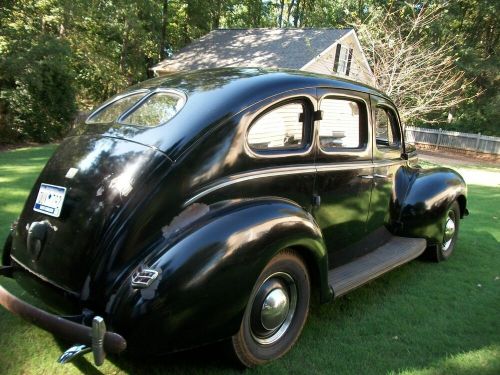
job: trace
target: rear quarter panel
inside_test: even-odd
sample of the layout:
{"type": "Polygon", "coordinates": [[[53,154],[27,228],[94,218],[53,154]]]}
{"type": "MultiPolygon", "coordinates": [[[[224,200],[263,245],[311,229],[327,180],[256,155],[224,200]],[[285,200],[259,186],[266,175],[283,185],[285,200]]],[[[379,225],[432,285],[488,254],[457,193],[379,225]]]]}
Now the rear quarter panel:
{"type": "Polygon", "coordinates": [[[149,289],[137,290],[130,288],[130,278],[126,280],[113,298],[109,312],[114,329],[125,335],[131,351],[155,353],[189,347],[219,340],[228,337],[237,332],[248,300],[254,284],[263,268],[274,255],[282,249],[291,247],[298,248],[306,259],[311,258],[312,271],[326,279],[327,265],[326,253],[320,231],[311,216],[293,202],[277,198],[263,198],[238,201],[232,201],[211,207],[206,216],[189,225],[187,229],[171,243],[172,239],[165,239],[164,243],[159,242],[142,264],[160,272],[160,278],[149,289]]]}

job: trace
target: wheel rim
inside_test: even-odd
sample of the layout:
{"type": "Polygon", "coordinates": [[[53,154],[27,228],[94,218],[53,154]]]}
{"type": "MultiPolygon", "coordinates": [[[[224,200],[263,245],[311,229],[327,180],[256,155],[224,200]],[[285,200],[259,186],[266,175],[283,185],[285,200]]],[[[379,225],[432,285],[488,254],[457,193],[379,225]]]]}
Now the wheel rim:
{"type": "Polygon", "coordinates": [[[279,272],[271,275],[262,283],[257,292],[253,301],[250,319],[250,329],[252,336],[256,342],[262,345],[269,345],[274,343],[282,337],[286,333],[290,326],[296,310],[297,302],[297,287],[295,281],[289,274],[283,272],[279,272]]]}
{"type": "Polygon", "coordinates": [[[444,230],[444,234],[443,238],[442,249],[444,252],[448,251],[451,247],[455,233],[456,229],[454,212],[451,209],[448,213],[445,223],[444,230]]]}

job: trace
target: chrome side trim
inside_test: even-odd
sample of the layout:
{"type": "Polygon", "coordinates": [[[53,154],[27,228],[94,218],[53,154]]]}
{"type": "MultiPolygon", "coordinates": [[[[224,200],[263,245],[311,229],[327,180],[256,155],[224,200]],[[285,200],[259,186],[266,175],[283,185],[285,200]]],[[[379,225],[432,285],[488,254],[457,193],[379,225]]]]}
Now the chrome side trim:
{"type": "Polygon", "coordinates": [[[358,169],[371,168],[375,165],[370,161],[360,161],[358,162],[344,162],[330,163],[326,163],[316,164],[316,168],[318,172],[335,171],[353,170],[358,169]]]}
{"type": "Polygon", "coordinates": [[[221,182],[215,183],[204,190],[201,191],[186,201],[182,207],[186,207],[204,196],[222,188],[242,182],[260,178],[288,175],[316,173],[316,168],[313,166],[296,166],[294,167],[287,167],[263,169],[246,173],[238,174],[224,178],[221,182]]]}
{"type": "Polygon", "coordinates": [[[397,165],[407,164],[407,160],[406,160],[400,159],[402,160],[386,160],[374,161],[373,163],[373,167],[381,167],[397,165]]]}
{"type": "Polygon", "coordinates": [[[245,173],[237,174],[223,178],[202,190],[190,198],[183,204],[183,209],[199,199],[215,191],[228,186],[255,179],[277,176],[301,174],[307,174],[319,172],[338,171],[352,170],[397,165],[406,163],[406,160],[383,160],[378,162],[366,161],[345,162],[329,163],[325,163],[308,166],[291,166],[256,170],[245,173]]]}
{"type": "Polygon", "coordinates": [[[17,264],[30,273],[44,281],[66,292],[78,297],[80,295],[79,294],[64,287],[50,280],[46,277],[34,271],[27,266],[21,262],[11,254],[10,256],[12,260],[14,260],[17,264]]]}

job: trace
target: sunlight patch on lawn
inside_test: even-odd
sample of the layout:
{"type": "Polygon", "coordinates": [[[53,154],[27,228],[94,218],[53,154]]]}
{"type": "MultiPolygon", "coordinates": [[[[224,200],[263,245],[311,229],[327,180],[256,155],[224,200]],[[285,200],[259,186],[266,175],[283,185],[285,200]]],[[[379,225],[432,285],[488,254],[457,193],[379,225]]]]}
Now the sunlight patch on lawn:
{"type": "Polygon", "coordinates": [[[19,215],[19,214],[22,209],[23,205],[18,203],[14,203],[12,204],[4,204],[0,205],[0,213],[6,213],[10,214],[19,215]]]}
{"type": "Polygon", "coordinates": [[[419,375],[458,374],[462,375],[469,374],[484,374],[497,374],[500,367],[500,345],[492,345],[480,349],[454,355],[439,362],[435,365],[425,369],[414,370],[414,369],[401,372],[401,375],[419,375]]]}
{"type": "Polygon", "coordinates": [[[500,187],[500,171],[493,171],[478,169],[460,168],[455,169],[462,175],[467,184],[473,184],[485,186],[500,187]]]}
{"type": "Polygon", "coordinates": [[[5,183],[14,183],[19,180],[19,177],[11,176],[13,177],[6,177],[0,176],[0,183],[4,184],[5,183]]]}

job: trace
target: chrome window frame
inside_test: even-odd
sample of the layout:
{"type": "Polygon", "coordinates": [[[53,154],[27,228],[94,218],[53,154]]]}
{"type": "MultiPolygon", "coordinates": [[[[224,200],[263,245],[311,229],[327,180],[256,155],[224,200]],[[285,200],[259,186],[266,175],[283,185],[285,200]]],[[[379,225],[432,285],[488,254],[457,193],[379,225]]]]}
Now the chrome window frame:
{"type": "Polygon", "coordinates": [[[142,98],[126,111],[121,114],[116,121],[117,123],[128,126],[133,126],[143,128],[153,128],[164,125],[176,117],[179,112],[183,109],[187,102],[187,95],[183,92],[179,90],[175,89],[165,88],[157,88],[153,90],[147,90],[150,92],[142,98]],[[154,95],[159,93],[163,93],[170,94],[177,96],[183,100],[182,107],[176,112],[174,116],[166,121],[153,126],[149,126],[138,124],[134,124],[124,123],[123,121],[127,116],[131,114],[141,106],[147,100],[154,95]]]}
{"type": "Polygon", "coordinates": [[[308,94],[301,93],[280,98],[278,101],[271,100],[269,104],[259,109],[256,113],[251,116],[250,120],[246,124],[244,147],[246,154],[254,158],[262,159],[283,158],[310,154],[314,146],[315,140],[315,123],[314,119],[315,103],[316,101],[314,97],[308,94]],[[306,142],[302,148],[286,149],[256,150],[252,149],[248,141],[248,134],[252,126],[258,119],[269,111],[281,105],[285,105],[295,101],[300,102],[309,107],[310,115],[308,119],[308,124],[304,121],[303,130],[307,126],[309,126],[309,133],[307,136],[306,142]]]}
{"type": "Polygon", "coordinates": [[[183,109],[187,102],[188,98],[184,92],[180,90],[168,88],[163,88],[150,89],[139,89],[120,94],[108,100],[88,115],[84,123],[89,125],[104,124],[109,124],[115,122],[127,126],[132,126],[142,128],[152,128],[164,125],[175,117],[183,109]],[[137,124],[130,124],[122,122],[123,119],[135,110],[146,100],[157,93],[167,93],[175,95],[183,100],[183,104],[180,110],[171,118],[167,121],[154,126],[148,126],[137,124]],[[107,108],[114,103],[120,100],[133,95],[139,94],[144,93],[145,95],[123,113],[114,121],[103,123],[93,122],[88,122],[89,119],[107,108]]]}
{"type": "Polygon", "coordinates": [[[321,126],[321,120],[318,120],[317,131],[315,135],[316,140],[315,140],[318,145],[318,149],[322,154],[327,155],[344,155],[361,154],[365,152],[370,148],[370,144],[372,135],[371,123],[370,118],[371,118],[370,113],[371,107],[365,99],[355,95],[351,95],[343,93],[337,93],[333,92],[325,94],[319,99],[318,104],[318,109],[321,110],[321,105],[324,100],[330,98],[342,98],[339,100],[350,100],[358,103],[362,102],[364,105],[366,120],[366,132],[367,136],[363,147],[353,148],[340,147],[334,150],[330,151],[323,149],[320,142],[319,135],[319,130],[321,126]]]}
{"type": "MultiPolygon", "coordinates": [[[[104,110],[114,103],[129,96],[131,96],[142,93],[146,93],[145,94],[139,101],[140,101],[145,98],[144,97],[148,96],[148,92],[151,90],[145,89],[138,89],[140,90],[135,90],[131,91],[121,94],[117,95],[106,101],[88,115],[85,121],[85,124],[93,125],[94,124],[103,124],[112,123],[113,121],[105,123],[89,123],[88,120],[100,112],[104,110]]],[[[134,108],[135,104],[131,106],[134,108]]]]}
{"type": "MultiPolygon", "coordinates": [[[[374,112],[379,108],[384,110],[384,111],[388,110],[392,112],[394,119],[396,122],[396,126],[399,132],[399,144],[393,146],[389,145],[382,148],[377,144],[376,131],[375,127],[377,126],[375,118],[374,121],[374,145],[376,150],[382,152],[389,150],[394,151],[401,150],[404,152],[405,148],[404,143],[404,137],[402,128],[399,116],[399,114],[394,107],[384,102],[382,103],[378,103],[374,108],[374,112]]],[[[386,113],[390,121],[391,121],[390,116],[386,113]]],[[[375,112],[374,115],[375,117],[375,112]]]]}

